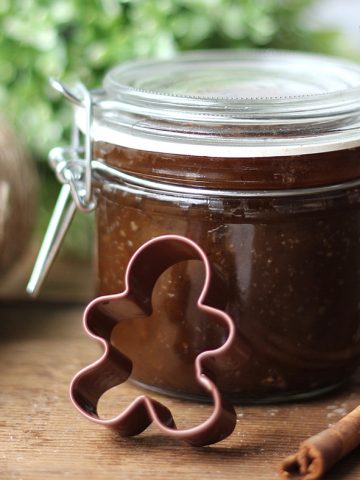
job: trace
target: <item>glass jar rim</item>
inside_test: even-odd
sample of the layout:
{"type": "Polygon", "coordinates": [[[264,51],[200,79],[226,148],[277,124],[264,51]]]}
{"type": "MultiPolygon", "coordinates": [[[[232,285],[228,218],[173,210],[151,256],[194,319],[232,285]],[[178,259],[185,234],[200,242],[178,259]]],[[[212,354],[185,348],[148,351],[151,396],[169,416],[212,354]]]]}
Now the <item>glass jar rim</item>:
{"type": "Polygon", "coordinates": [[[129,97],[129,103],[135,104],[148,101],[152,108],[162,108],[167,104],[185,105],[188,109],[207,106],[211,113],[212,107],[223,114],[228,114],[228,107],[240,107],[242,112],[244,105],[261,105],[264,109],[268,104],[278,109],[287,104],[300,104],[307,101],[324,101],[328,98],[343,94],[348,95],[360,91],[360,66],[348,60],[315,53],[293,51],[252,49],[230,50],[202,50],[179,53],[174,58],[166,60],[133,60],[114,67],[106,73],[103,83],[104,89],[112,98],[122,100],[129,97]],[[319,75],[324,73],[328,76],[320,80],[319,75]],[[153,100],[158,102],[152,106],[153,100]]]}
{"type": "MultiPolygon", "coordinates": [[[[95,118],[93,132],[94,140],[145,150],[208,156],[267,156],[312,153],[350,148],[360,145],[360,66],[350,61],[318,54],[273,50],[214,50],[182,53],[170,60],[136,60],[113,68],[105,76],[102,89],[93,92],[95,118]]],[[[79,127],[82,122],[81,108],[77,114],[79,127]]]]}

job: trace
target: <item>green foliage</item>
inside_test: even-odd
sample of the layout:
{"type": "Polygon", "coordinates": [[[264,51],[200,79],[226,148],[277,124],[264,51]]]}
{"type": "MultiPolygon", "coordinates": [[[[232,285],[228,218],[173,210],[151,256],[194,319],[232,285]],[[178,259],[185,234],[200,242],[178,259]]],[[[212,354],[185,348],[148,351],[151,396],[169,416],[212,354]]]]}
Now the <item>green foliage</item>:
{"type": "Polygon", "coordinates": [[[131,58],[148,57],[168,57],[178,50],[206,48],[245,47],[275,47],[327,51],[333,48],[334,36],[331,32],[310,32],[302,27],[301,16],[305,8],[311,4],[310,0],[82,0],[0,0],[0,108],[5,111],[25,138],[33,153],[40,159],[45,159],[48,149],[65,141],[71,117],[70,107],[49,88],[47,81],[49,75],[70,82],[80,79],[91,88],[100,85],[103,74],[111,66],[131,58]]]}

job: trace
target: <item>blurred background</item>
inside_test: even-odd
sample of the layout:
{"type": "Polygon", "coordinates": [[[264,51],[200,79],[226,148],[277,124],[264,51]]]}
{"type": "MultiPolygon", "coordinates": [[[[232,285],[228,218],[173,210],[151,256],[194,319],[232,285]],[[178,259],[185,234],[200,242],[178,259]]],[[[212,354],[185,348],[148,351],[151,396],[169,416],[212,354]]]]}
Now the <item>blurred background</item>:
{"type": "MultiPolygon", "coordinates": [[[[90,88],[100,86],[105,71],[112,66],[130,59],[149,57],[171,57],[178,51],[194,49],[254,47],[292,49],[325,53],[350,58],[360,62],[360,3],[356,0],[238,0],[86,0],[1,0],[0,7],[0,295],[17,295],[24,285],[24,278],[29,273],[38,244],[46,226],[58,192],[59,186],[47,164],[47,153],[53,146],[68,144],[72,110],[67,103],[48,87],[48,77],[52,76],[70,83],[80,80],[90,88]]],[[[93,237],[91,216],[78,215],[62,252],[64,271],[76,262],[89,268],[93,237]]]]}

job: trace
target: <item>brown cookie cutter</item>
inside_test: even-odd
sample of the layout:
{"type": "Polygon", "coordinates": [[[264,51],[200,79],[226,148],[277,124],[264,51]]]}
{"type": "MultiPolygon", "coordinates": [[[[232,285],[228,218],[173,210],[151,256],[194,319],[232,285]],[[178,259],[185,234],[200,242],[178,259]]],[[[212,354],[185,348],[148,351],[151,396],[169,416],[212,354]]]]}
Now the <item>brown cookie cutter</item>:
{"type": "Polygon", "coordinates": [[[120,436],[133,436],[142,432],[153,422],[163,433],[196,446],[208,445],[222,440],[231,434],[236,425],[236,414],[233,406],[222,397],[215,383],[212,371],[212,361],[229,350],[235,335],[235,328],[232,320],[224,311],[224,282],[211,265],[205,253],[196,243],[185,237],[174,235],[165,235],[153,239],[141,246],[132,257],[127,267],[125,278],[125,289],[122,293],[102,296],[93,300],[87,307],[84,314],[84,326],[87,333],[101,343],[104,348],[104,352],[101,358],[79,372],[72,381],[70,387],[71,400],[79,411],[90,420],[119,432],[120,436]],[[228,331],[227,338],[220,347],[202,352],[195,358],[195,370],[196,380],[212,398],[214,407],[210,417],[200,425],[184,430],[178,430],[170,410],[162,404],[146,395],[140,395],[120,414],[110,419],[101,419],[97,412],[97,405],[100,398],[107,390],[126,381],[132,373],[132,362],[110,343],[111,331],[118,322],[139,316],[149,316],[152,310],[151,298],[154,285],[161,274],[169,267],[181,261],[197,259],[203,262],[205,269],[204,285],[196,306],[213,320],[224,324],[228,331]]]}

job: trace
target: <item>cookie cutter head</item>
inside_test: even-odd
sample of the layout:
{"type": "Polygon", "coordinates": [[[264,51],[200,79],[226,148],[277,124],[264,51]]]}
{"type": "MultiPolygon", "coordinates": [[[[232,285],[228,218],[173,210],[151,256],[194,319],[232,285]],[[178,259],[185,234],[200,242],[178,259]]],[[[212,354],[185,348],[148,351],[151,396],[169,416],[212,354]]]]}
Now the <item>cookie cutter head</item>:
{"type": "Polygon", "coordinates": [[[227,352],[231,346],[235,335],[235,327],[233,321],[224,311],[224,281],[212,266],[203,250],[194,242],[188,238],[176,235],[166,235],[152,239],[140,247],[131,258],[125,274],[125,289],[122,293],[98,297],[89,304],[84,313],[84,326],[87,333],[101,343],[105,353],[99,359],[79,372],[72,381],[70,387],[71,400],[77,409],[90,420],[117,431],[123,436],[132,436],[140,433],[153,423],[165,434],[196,446],[208,445],[222,440],[231,434],[236,425],[236,414],[232,405],[222,396],[217,387],[212,369],[213,360],[227,352]],[[126,381],[131,374],[133,362],[111,344],[111,332],[118,322],[140,316],[150,316],[152,309],[151,302],[152,292],[157,280],[166,269],[179,262],[187,260],[202,260],[205,270],[205,278],[203,288],[197,302],[198,309],[206,314],[209,320],[223,324],[227,330],[227,337],[218,348],[201,352],[195,359],[195,375],[197,381],[213,400],[213,411],[207,420],[197,426],[183,430],[177,429],[173,416],[167,407],[146,395],[140,395],[120,414],[110,419],[99,418],[97,407],[100,398],[107,390],[126,381]]]}

